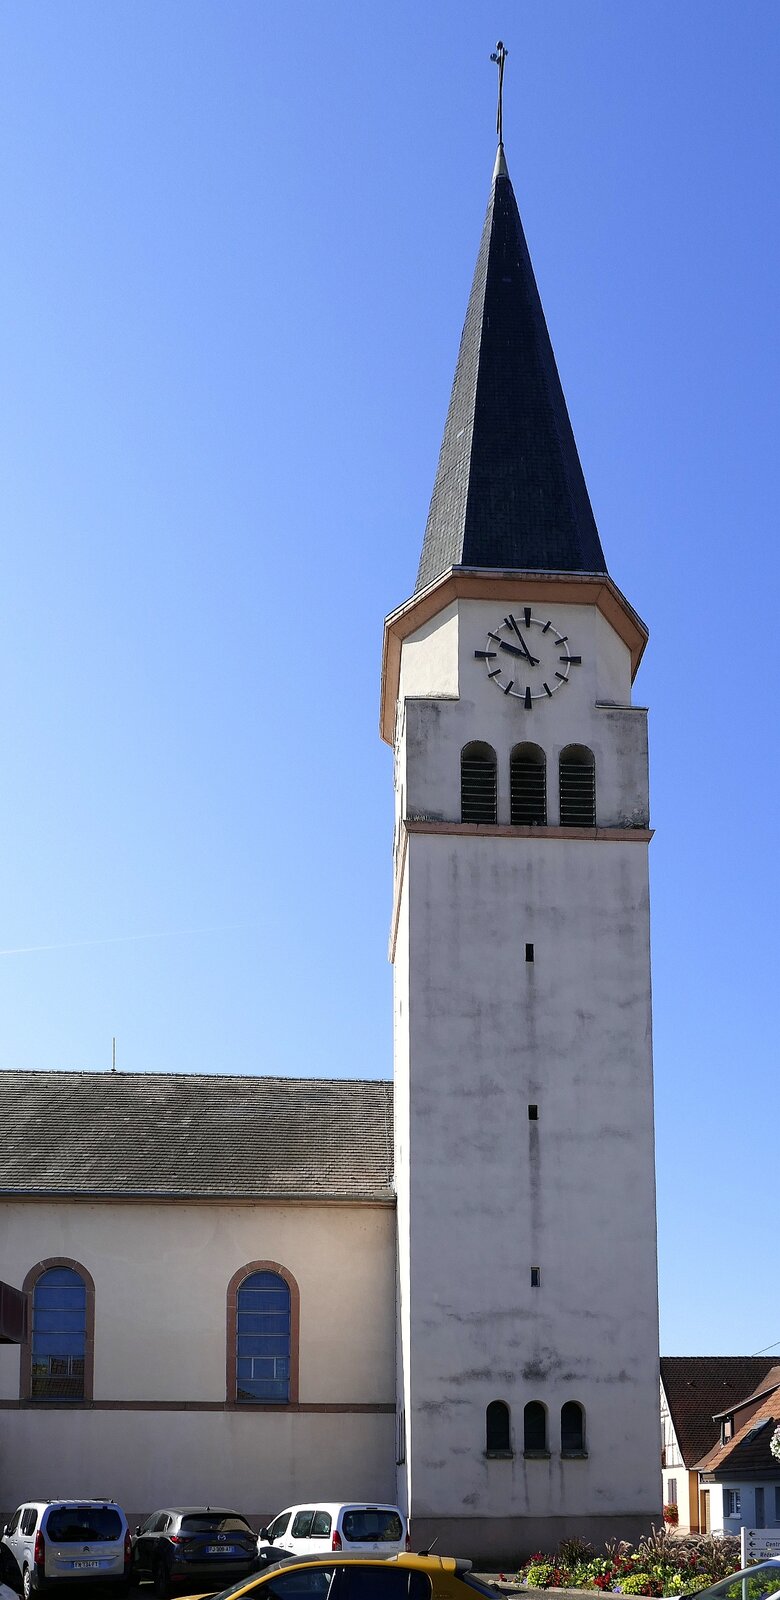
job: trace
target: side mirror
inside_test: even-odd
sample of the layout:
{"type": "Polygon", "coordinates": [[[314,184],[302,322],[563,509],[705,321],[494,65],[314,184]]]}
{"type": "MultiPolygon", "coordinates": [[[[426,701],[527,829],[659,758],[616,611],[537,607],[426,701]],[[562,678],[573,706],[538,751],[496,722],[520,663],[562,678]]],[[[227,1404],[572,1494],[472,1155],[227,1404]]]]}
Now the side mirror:
{"type": "Polygon", "coordinates": [[[273,1542],[273,1537],[268,1527],[262,1527],[259,1531],[258,1537],[267,1542],[273,1542]]]}
{"type": "Polygon", "coordinates": [[[141,1532],[141,1524],[137,1525],[136,1524],[135,1533],[136,1536],[140,1536],[141,1532]]]}

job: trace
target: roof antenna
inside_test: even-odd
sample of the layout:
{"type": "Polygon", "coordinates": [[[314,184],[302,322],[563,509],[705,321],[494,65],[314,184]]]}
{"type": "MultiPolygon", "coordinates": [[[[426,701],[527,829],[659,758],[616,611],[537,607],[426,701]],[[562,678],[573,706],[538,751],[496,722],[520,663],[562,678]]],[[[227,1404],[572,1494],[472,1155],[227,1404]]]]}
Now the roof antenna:
{"type": "Polygon", "coordinates": [[[499,147],[503,146],[503,83],[505,63],[508,53],[503,42],[498,40],[495,51],[490,56],[491,61],[498,66],[498,92],[496,129],[499,147]]]}
{"type": "Polygon", "coordinates": [[[116,1072],[116,1037],[112,1037],[112,1072],[116,1072]]]}

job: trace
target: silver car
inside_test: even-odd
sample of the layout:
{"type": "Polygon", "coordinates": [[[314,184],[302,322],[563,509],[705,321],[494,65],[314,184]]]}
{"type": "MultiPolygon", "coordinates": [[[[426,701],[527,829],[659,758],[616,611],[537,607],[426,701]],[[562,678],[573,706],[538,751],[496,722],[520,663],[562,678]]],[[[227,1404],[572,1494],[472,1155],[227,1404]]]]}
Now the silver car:
{"type": "Polygon", "coordinates": [[[93,1580],[126,1593],[129,1587],[131,1540],[124,1512],[112,1501],[60,1500],[47,1502],[28,1502],[18,1508],[4,1530],[1,1539],[4,1575],[22,1591],[24,1600],[64,1582],[81,1584],[93,1580]]]}

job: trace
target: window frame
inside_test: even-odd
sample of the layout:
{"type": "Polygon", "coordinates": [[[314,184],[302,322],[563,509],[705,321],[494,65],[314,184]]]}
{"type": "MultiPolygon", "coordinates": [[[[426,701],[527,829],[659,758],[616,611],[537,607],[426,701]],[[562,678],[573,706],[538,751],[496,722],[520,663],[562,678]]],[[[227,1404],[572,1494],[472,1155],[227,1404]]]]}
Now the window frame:
{"type": "Polygon", "coordinates": [[[730,1518],[736,1518],[741,1517],[742,1513],[741,1506],[741,1489],[726,1487],[725,1492],[727,1509],[725,1515],[730,1518]]]}
{"type": "Polygon", "coordinates": [[[248,1262],[236,1271],[230,1279],[227,1290],[226,1343],[226,1400],[228,1407],[243,1411],[262,1410],[279,1412],[298,1405],[299,1397],[300,1297],[299,1285],[291,1272],[279,1263],[265,1260],[248,1262]],[[290,1292],[290,1363],[288,1401],[246,1401],[237,1399],[237,1315],[239,1291],[246,1279],[259,1272],[274,1273],[284,1280],[290,1292]]]}
{"type": "Polygon", "coordinates": [[[26,1273],[22,1288],[28,1299],[27,1331],[20,1355],[20,1401],[26,1406],[38,1408],[76,1408],[91,1404],[93,1399],[94,1373],[95,1284],[91,1274],[82,1263],[72,1258],[58,1256],[41,1260],[26,1273]],[[34,1292],[39,1280],[45,1273],[54,1268],[67,1268],[78,1274],[85,1285],[85,1330],[83,1394],[79,1397],[32,1396],[32,1362],[34,1307],[34,1292]]]}

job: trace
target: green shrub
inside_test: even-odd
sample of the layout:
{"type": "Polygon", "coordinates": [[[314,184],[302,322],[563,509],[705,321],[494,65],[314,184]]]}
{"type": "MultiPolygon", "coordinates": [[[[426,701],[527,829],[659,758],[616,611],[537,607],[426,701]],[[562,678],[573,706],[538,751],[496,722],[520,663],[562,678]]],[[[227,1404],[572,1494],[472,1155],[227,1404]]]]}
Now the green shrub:
{"type": "Polygon", "coordinates": [[[526,1579],[528,1586],[535,1588],[543,1588],[548,1587],[551,1581],[554,1569],[552,1562],[532,1562],[525,1572],[526,1579]]]}
{"type": "Polygon", "coordinates": [[[649,1594],[652,1580],[648,1572],[635,1572],[621,1579],[620,1587],[624,1594],[635,1595],[649,1594]]]}
{"type": "Polygon", "coordinates": [[[694,1594],[704,1588],[708,1587],[715,1581],[710,1573],[697,1573],[696,1575],[682,1579],[676,1587],[675,1592],[682,1596],[694,1594]]]}

